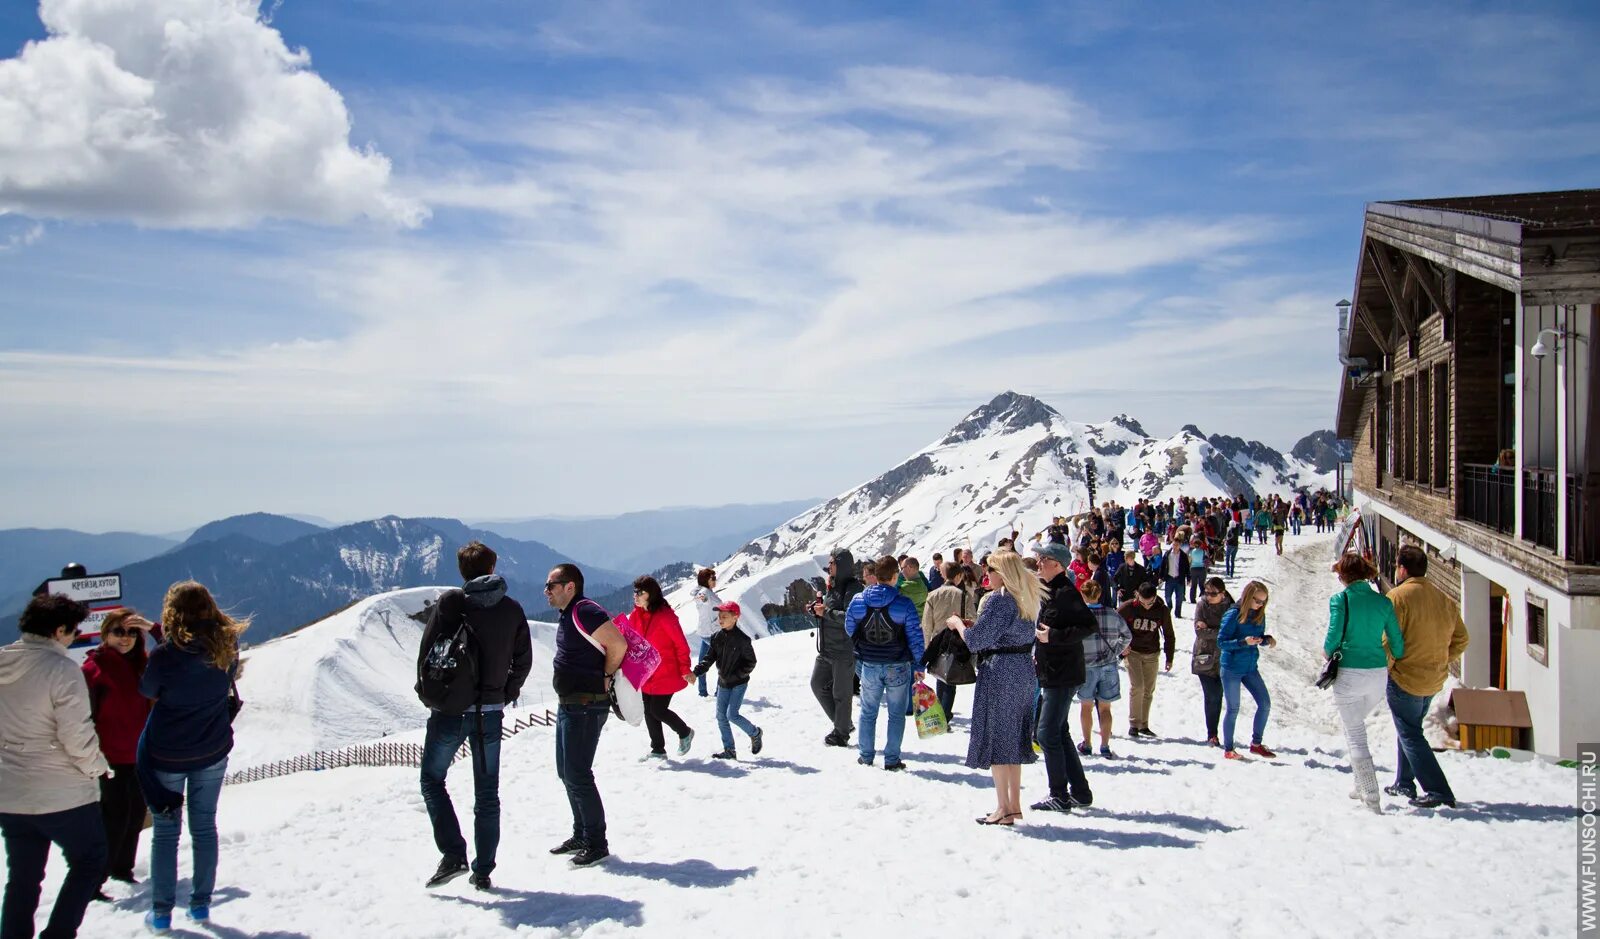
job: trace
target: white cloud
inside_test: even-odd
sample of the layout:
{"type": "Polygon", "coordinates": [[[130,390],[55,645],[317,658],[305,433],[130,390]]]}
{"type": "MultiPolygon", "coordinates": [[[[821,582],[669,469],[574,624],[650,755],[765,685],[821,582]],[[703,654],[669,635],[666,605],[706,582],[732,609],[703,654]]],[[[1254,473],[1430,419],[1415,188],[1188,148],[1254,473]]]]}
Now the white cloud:
{"type": "Polygon", "coordinates": [[[44,228],[42,224],[33,223],[18,232],[14,232],[0,236],[0,252],[15,250],[33,245],[39,241],[44,236],[44,228]]]}
{"type": "Polygon", "coordinates": [[[371,150],[351,146],[349,116],[341,95],[311,69],[307,51],[288,48],[279,32],[258,18],[254,0],[40,0],[40,15],[49,37],[26,45],[17,57],[0,61],[0,209],[40,217],[128,220],[151,226],[217,228],[243,226],[268,218],[342,223],[363,217],[408,227],[427,215],[422,205],[393,191],[388,159],[371,150]]]}

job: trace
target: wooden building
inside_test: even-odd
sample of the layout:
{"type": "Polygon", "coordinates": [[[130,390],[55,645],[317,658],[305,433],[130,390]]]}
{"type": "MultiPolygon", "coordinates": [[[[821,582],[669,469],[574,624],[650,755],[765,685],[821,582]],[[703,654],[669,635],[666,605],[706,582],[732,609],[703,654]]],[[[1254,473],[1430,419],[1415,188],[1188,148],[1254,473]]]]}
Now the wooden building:
{"type": "Polygon", "coordinates": [[[1600,742],[1600,430],[1594,415],[1600,356],[1594,337],[1600,302],[1600,189],[1371,203],[1365,212],[1352,305],[1341,304],[1339,348],[1344,370],[1337,415],[1337,435],[1352,442],[1351,496],[1383,577],[1392,580],[1397,548],[1408,543],[1423,547],[1430,556],[1429,579],[1458,597],[1472,639],[1459,676],[1469,687],[1498,687],[1526,692],[1532,715],[1531,745],[1542,753],[1572,757],[1579,742],[1600,742]]]}

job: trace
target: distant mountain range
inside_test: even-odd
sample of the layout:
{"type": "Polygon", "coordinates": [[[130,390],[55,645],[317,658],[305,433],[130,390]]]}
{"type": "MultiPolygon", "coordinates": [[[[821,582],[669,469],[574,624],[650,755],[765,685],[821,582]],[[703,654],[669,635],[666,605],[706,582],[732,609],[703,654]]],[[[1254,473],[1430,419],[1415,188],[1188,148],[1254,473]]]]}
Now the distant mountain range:
{"type": "MultiPolygon", "coordinates": [[[[177,546],[179,541],[164,537],[125,532],[93,534],[63,529],[20,528],[0,531],[0,614],[14,614],[25,605],[35,586],[47,579],[57,576],[64,565],[79,562],[92,572],[111,571],[123,565],[156,555],[177,546]]],[[[0,637],[5,636],[5,627],[0,623],[0,637]]]]}
{"type": "Polygon", "coordinates": [[[517,520],[479,520],[471,523],[511,538],[542,541],[614,570],[648,572],[677,561],[715,563],[754,538],[817,504],[816,498],[767,504],[739,504],[714,507],[674,508],[628,513],[614,517],[590,519],[537,518],[517,520]]]}

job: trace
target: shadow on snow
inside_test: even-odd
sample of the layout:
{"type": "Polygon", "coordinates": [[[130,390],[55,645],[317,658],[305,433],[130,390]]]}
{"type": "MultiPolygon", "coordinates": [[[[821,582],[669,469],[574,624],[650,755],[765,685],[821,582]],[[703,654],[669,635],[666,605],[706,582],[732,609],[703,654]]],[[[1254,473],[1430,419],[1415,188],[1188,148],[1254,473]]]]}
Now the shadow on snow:
{"type": "Polygon", "coordinates": [[[688,859],[671,863],[659,862],[624,861],[612,858],[603,869],[610,873],[662,881],[677,887],[697,887],[720,888],[729,886],[737,881],[755,874],[758,869],[753,867],[734,869],[720,868],[702,859],[688,859]]]}
{"type": "Polygon", "coordinates": [[[470,905],[497,912],[507,927],[529,926],[537,928],[561,928],[575,930],[608,921],[631,927],[641,926],[643,922],[641,902],[608,896],[553,893],[536,891],[520,891],[497,888],[491,900],[455,896],[435,895],[440,899],[470,905]]]}

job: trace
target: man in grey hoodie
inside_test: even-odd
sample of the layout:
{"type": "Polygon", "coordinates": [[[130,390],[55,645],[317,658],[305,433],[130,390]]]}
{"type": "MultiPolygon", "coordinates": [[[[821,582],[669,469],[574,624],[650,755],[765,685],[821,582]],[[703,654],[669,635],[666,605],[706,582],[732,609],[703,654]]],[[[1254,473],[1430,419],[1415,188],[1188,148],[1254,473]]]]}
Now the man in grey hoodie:
{"type": "Polygon", "coordinates": [[[827,746],[848,747],[855,728],[852,721],[855,672],[854,645],[845,630],[845,615],[851,600],[864,589],[856,574],[857,566],[849,549],[838,548],[830,555],[828,591],[815,601],[810,610],[817,621],[817,656],[810,685],[823,711],[835,727],[823,740],[827,746]]]}

